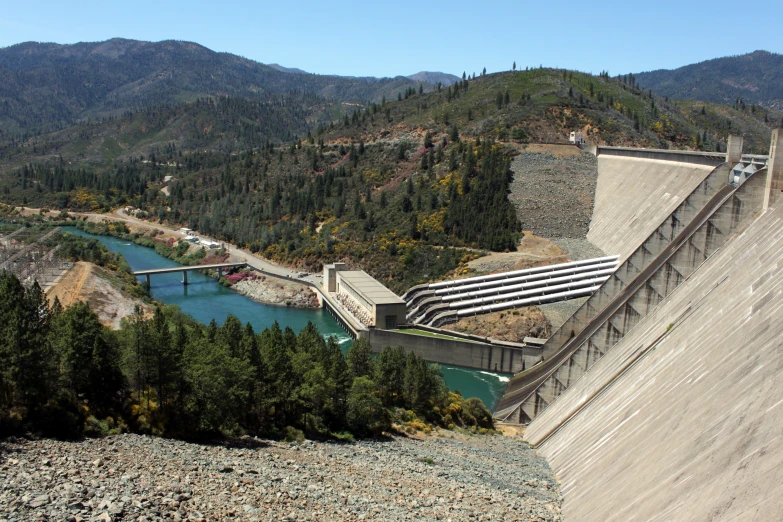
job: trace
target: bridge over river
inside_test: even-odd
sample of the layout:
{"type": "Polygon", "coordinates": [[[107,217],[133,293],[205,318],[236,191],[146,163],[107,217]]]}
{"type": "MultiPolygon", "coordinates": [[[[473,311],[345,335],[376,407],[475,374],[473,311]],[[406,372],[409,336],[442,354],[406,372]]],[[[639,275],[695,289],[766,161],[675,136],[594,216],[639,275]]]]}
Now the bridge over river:
{"type": "Polygon", "coordinates": [[[179,272],[183,272],[183,284],[187,286],[188,282],[187,272],[197,270],[216,270],[218,273],[218,279],[222,278],[223,271],[239,268],[243,268],[249,265],[245,262],[228,263],[188,266],[181,266],[170,268],[164,268],[134,271],[132,275],[139,276],[146,276],[146,280],[148,287],[150,284],[150,276],[157,274],[165,274],[179,272]]]}

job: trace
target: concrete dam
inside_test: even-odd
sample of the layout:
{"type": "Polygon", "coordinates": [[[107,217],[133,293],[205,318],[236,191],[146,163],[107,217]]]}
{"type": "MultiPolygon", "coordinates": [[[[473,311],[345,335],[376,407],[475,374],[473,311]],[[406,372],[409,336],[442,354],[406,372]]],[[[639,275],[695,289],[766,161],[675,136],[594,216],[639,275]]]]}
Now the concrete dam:
{"type": "Polygon", "coordinates": [[[598,147],[597,196],[588,238],[605,252],[619,255],[620,266],[581,307],[542,347],[542,362],[514,376],[494,413],[497,420],[527,425],[525,438],[545,456],[561,481],[564,520],[783,520],[783,472],[779,464],[783,459],[783,223],[783,132],[774,130],[768,158],[743,156],[741,138],[730,137],[728,153],[722,155],[598,147]]]}

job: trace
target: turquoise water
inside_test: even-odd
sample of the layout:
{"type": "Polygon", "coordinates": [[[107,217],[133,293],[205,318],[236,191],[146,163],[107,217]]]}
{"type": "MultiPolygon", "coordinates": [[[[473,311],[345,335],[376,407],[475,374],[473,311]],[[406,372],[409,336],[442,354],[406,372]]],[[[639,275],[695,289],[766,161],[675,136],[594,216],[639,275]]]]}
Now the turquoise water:
{"type": "MultiPolygon", "coordinates": [[[[166,304],[179,306],[181,310],[207,325],[213,318],[221,325],[230,313],[244,323],[249,322],[257,333],[277,321],[283,329],[288,325],[297,333],[306,326],[308,322],[313,322],[326,337],[334,334],[344,352],[350,345],[351,339],[332,317],[322,309],[301,309],[261,304],[219,284],[216,280],[197,272],[189,272],[187,286],[182,285],[182,273],[151,275],[151,293],[154,299],[166,304]]],[[[500,397],[508,377],[502,374],[473,370],[445,365],[441,365],[444,378],[450,390],[459,390],[464,397],[479,397],[491,409],[500,397]]],[[[112,237],[91,235],[73,227],[63,227],[63,231],[97,239],[112,251],[122,254],[133,271],[149,269],[175,267],[180,265],[158,254],[152,249],[112,237]]]]}

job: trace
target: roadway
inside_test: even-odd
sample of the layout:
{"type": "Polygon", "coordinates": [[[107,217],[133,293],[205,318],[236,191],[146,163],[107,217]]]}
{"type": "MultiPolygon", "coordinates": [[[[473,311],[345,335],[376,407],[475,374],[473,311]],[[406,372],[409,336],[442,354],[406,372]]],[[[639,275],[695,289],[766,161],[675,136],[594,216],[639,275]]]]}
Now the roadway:
{"type": "MultiPolygon", "coordinates": [[[[260,258],[248,250],[242,249],[234,245],[223,242],[225,249],[230,255],[239,260],[246,263],[251,267],[263,272],[283,278],[302,281],[313,285],[320,286],[321,282],[320,274],[310,274],[306,277],[298,277],[299,271],[289,269],[275,264],[268,260],[260,258]]],[[[81,215],[103,219],[109,219],[131,223],[136,225],[158,230],[174,235],[182,238],[182,234],[177,230],[156,224],[151,223],[126,214],[122,208],[111,214],[81,213],[81,215]]]]}
{"type": "Polygon", "coordinates": [[[583,329],[567,342],[551,357],[526,371],[519,374],[510,382],[506,392],[494,411],[500,411],[522,403],[566,361],[632,296],[645,284],[648,280],[691,236],[720,206],[736,188],[727,185],[717,192],[713,198],[707,203],[674,240],[670,242],[656,258],[646,267],[583,329]]]}
{"type": "Polygon", "coordinates": [[[243,262],[239,263],[226,263],[203,265],[182,266],[180,267],[143,270],[132,272],[136,276],[171,273],[198,270],[215,270],[224,269],[239,268],[247,266],[247,263],[243,262]]]}

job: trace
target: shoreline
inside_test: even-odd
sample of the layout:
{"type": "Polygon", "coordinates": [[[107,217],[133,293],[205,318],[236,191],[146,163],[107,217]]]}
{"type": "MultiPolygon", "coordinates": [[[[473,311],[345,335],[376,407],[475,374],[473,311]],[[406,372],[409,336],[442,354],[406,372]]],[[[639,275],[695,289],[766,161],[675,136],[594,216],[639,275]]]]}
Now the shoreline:
{"type": "Polygon", "coordinates": [[[287,281],[262,275],[253,279],[245,279],[229,286],[234,291],[255,301],[265,305],[305,309],[316,309],[321,308],[317,294],[306,285],[293,281],[287,281]]]}

